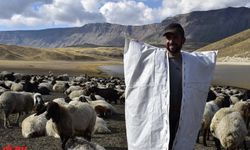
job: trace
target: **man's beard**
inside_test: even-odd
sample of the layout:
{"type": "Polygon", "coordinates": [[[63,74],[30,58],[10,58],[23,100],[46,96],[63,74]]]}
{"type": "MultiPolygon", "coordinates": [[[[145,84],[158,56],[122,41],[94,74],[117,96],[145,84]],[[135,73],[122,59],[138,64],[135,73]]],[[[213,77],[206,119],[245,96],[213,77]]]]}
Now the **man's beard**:
{"type": "Polygon", "coordinates": [[[170,51],[172,53],[180,53],[182,46],[182,45],[173,44],[168,46],[170,47],[166,49],[168,49],[168,51],[170,51]],[[171,47],[172,47],[172,48],[171,49],[171,47]]]}

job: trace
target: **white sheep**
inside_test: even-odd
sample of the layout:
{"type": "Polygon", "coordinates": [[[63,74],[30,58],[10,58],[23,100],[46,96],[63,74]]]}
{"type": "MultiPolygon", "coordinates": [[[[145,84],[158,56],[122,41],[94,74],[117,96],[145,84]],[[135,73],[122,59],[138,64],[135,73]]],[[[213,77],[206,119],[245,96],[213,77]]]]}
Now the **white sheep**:
{"type": "Polygon", "coordinates": [[[90,141],[93,133],[96,120],[96,113],[94,109],[87,103],[83,103],[78,101],[72,101],[68,104],[67,108],[73,117],[73,125],[76,132],[75,131],[76,136],[82,136],[88,140],[90,141]]]}
{"type": "Polygon", "coordinates": [[[105,150],[105,148],[99,145],[85,140],[85,139],[79,137],[75,137],[77,138],[69,139],[67,142],[65,148],[68,150],[105,150]]]}
{"type": "Polygon", "coordinates": [[[70,86],[65,92],[65,94],[69,95],[72,91],[79,90],[81,90],[83,88],[79,86],[70,86]]]}
{"type": "Polygon", "coordinates": [[[37,116],[34,114],[33,114],[29,116],[23,120],[21,125],[22,129],[22,134],[24,138],[31,138],[45,135],[45,129],[47,121],[47,119],[45,117],[45,113],[42,114],[38,116],[37,116]]]}
{"type": "Polygon", "coordinates": [[[44,133],[48,136],[51,136],[56,138],[60,138],[60,137],[57,130],[53,124],[52,120],[51,119],[47,121],[46,124],[46,128],[45,126],[46,130],[46,133],[44,133]]]}
{"type": "Polygon", "coordinates": [[[110,104],[104,100],[97,100],[93,101],[88,101],[88,102],[93,108],[99,116],[106,117],[117,113],[116,109],[110,104]]]}
{"type": "Polygon", "coordinates": [[[94,130],[94,133],[101,133],[102,134],[107,133],[111,133],[111,131],[112,130],[108,129],[107,124],[102,118],[98,117],[97,116],[94,130]]]}
{"type": "MultiPolygon", "coordinates": [[[[206,103],[203,115],[202,124],[201,128],[203,131],[203,142],[204,146],[207,146],[206,141],[206,137],[209,137],[209,130],[211,122],[212,119],[214,115],[220,108],[224,107],[228,107],[230,104],[229,98],[228,96],[226,97],[217,97],[215,100],[207,102],[206,103]]],[[[198,137],[199,139],[199,135],[198,134],[197,142],[199,142],[198,137]]]]}
{"type": "Polygon", "coordinates": [[[4,126],[5,128],[10,127],[9,115],[12,114],[18,113],[18,116],[16,122],[17,126],[18,125],[20,116],[22,112],[25,112],[27,114],[38,104],[42,103],[42,99],[41,98],[37,99],[39,97],[41,97],[42,96],[38,93],[35,94],[27,92],[23,92],[5,91],[0,97],[0,111],[2,111],[4,122],[4,126]],[[33,97],[34,95],[34,99],[33,97]]]}
{"type": "Polygon", "coordinates": [[[69,86],[67,82],[66,82],[60,81],[62,82],[57,82],[53,85],[52,89],[54,92],[63,93],[68,87],[69,86]]]}
{"type": "Polygon", "coordinates": [[[76,90],[72,91],[69,95],[69,98],[72,99],[76,97],[78,97],[82,95],[85,95],[86,93],[86,91],[84,90],[76,90]]]}
{"type": "MultiPolygon", "coordinates": [[[[248,132],[247,129],[246,125],[245,120],[249,115],[249,103],[247,102],[240,101],[233,106],[229,108],[223,108],[216,112],[216,113],[213,118],[211,123],[210,128],[212,135],[218,139],[223,147],[229,149],[234,149],[238,147],[244,140],[248,132]]],[[[220,145],[217,144],[216,147],[218,148],[220,145]]]]}
{"type": "Polygon", "coordinates": [[[11,90],[14,91],[23,91],[23,85],[21,83],[17,83],[13,82],[11,86],[11,90]]]}

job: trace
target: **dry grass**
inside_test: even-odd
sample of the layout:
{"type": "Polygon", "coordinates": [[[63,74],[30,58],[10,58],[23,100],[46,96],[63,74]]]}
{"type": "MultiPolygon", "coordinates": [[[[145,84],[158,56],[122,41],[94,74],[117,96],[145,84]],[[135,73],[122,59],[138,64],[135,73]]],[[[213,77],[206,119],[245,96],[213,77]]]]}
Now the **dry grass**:
{"type": "Polygon", "coordinates": [[[219,58],[224,57],[236,57],[249,58],[250,56],[250,29],[244,31],[229,37],[224,39],[208,45],[197,50],[200,51],[213,50],[217,50],[219,51],[218,56],[219,58]]]}
{"type": "Polygon", "coordinates": [[[86,73],[92,75],[101,76],[105,75],[99,70],[99,66],[108,65],[122,64],[122,58],[123,52],[122,48],[112,47],[85,48],[76,47],[58,48],[49,48],[47,49],[43,48],[39,48],[23,47],[11,45],[0,45],[0,70],[8,69],[21,70],[21,69],[26,70],[51,70],[58,71],[77,72],[86,73]]]}
{"type": "Polygon", "coordinates": [[[118,61],[116,60],[122,59],[123,52],[123,48],[113,47],[109,47],[87,48],[71,47],[65,48],[37,48],[25,47],[10,45],[0,45],[0,59],[3,60],[20,60],[33,61],[37,60],[44,61],[54,60],[79,61],[87,61],[114,60],[118,61]]]}

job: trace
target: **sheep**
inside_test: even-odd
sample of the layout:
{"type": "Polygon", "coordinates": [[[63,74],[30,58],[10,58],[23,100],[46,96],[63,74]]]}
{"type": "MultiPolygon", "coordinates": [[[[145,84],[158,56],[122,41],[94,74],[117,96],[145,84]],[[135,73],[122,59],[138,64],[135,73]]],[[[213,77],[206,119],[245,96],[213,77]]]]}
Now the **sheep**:
{"type": "Polygon", "coordinates": [[[106,117],[113,114],[113,113],[117,113],[116,109],[110,104],[104,100],[96,100],[94,101],[88,101],[88,102],[96,112],[98,116],[105,117],[106,117]]]}
{"type": "MultiPolygon", "coordinates": [[[[206,102],[206,103],[203,115],[202,124],[201,128],[203,131],[203,142],[204,146],[207,146],[206,141],[206,137],[209,137],[209,130],[211,121],[214,115],[220,108],[225,107],[229,107],[230,105],[229,96],[225,96],[223,97],[218,97],[213,101],[206,102]]],[[[198,133],[197,142],[199,142],[199,135],[198,133]]]]}
{"type": "Polygon", "coordinates": [[[102,97],[106,100],[112,102],[112,101],[116,103],[114,104],[117,104],[117,100],[119,99],[119,96],[117,91],[111,88],[106,88],[102,89],[94,86],[94,87],[87,88],[89,89],[87,90],[91,93],[94,93],[101,96],[102,97]]]}
{"type": "Polygon", "coordinates": [[[70,85],[66,82],[56,82],[53,86],[52,88],[54,92],[58,92],[61,93],[65,92],[65,91],[69,86],[70,85]]]}
{"type": "Polygon", "coordinates": [[[105,148],[97,144],[93,143],[90,142],[85,140],[85,139],[78,137],[77,137],[73,139],[69,139],[66,144],[66,146],[65,146],[67,150],[105,150],[105,148]]]}
{"type": "Polygon", "coordinates": [[[22,129],[22,134],[24,138],[31,138],[45,135],[45,129],[47,121],[47,119],[45,117],[45,113],[42,114],[38,116],[37,116],[34,114],[33,114],[29,116],[23,120],[21,125],[22,129]]]}
{"type": "Polygon", "coordinates": [[[42,99],[36,99],[42,95],[38,94],[39,93],[33,94],[28,92],[21,92],[5,91],[0,97],[0,110],[2,111],[4,122],[4,127],[7,128],[11,127],[10,124],[9,118],[8,118],[10,114],[13,114],[18,113],[18,117],[17,118],[16,123],[18,126],[20,116],[22,112],[25,112],[27,114],[40,103],[42,104],[42,99]],[[33,97],[34,94],[34,98],[33,97]]]}
{"type": "MultiPolygon", "coordinates": [[[[93,133],[96,120],[96,114],[94,110],[88,103],[84,103],[77,101],[70,101],[69,104],[64,104],[66,103],[61,104],[53,101],[53,103],[56,103],[61,107],[64,107],[69,113],[72,117],[73,131],[74,129],[74,135],[78,136],[82,136],[86,139],[90,141],[93,133]]],[[[44,105],[45,106],[43,107],[47,109],[39,109],[37,115],[38,115],[42,113],[47,110],[48,112],[48,106],[44,105]]]]}
{"type": "Polygon", "coordinates": [[[79,90],[81,90],[83,88],[79,86],[70,86],[65,92],[65,94],[69,95],[72,91],[79,90]]]}
{"type": "Polygon", "coordinates": [[[45,116],[47,120],[52,119],[52,122],[55,124],[52,124],[52,127],[55,128],[60,137],[62,144],[62,148],[65,149],[65,145],[68,139],[73,137],[74,136],[74,132],[73,125],[72,117],[68,109],[65,107],[55,102],[49,102],[47,106],[47,111],[45,116]]]}
{"type": "Polygon", "coordinates": [[[47,130],[45,132],[47,133],[44,133],[48,136],[51,136],[56,138],[60,138],[60,137],[57,130],[56,131],[55,125],[52,124],[54,124],[51,119],[47,121],[46,124],[45,130],[47,130]]]}
{"type": "Polygon", "coordinates": [[[0,87],[0,95],[5,92],[8,91],[10,90],[5,88],[1,86],[0,87]]]}
{"type": "MultiPolygon", "coordinates": [[[[221,145],[225,148],[230,149],[234,149],[238,147],[244,140],[244,139],[248,132],[247,130],[246,123],[246,118],[249,116],[250,112],[250,103],[241,101],[229,108],[223,108],[218,111],[214,116],[211,123],[210,128],[212,135],[220,141],[221,145]]],[[[216,146],[219,150],[220,149],[220,145],[218,141],[216,142],[216,146]]],[[[246,146],[245,144],[245,148],[246,150],[246,146]]]]}
{"type": "Polygon", "coordinates": [[[51,83],[46,82],[42,82],[41,84],[40,82],[38,86],[41,87],[45,87],[51,91],[52,91],[53,86],[52,85],[51,83]]]}
{"type": "Polygon", "coordinates": [[[110,129],[108,129],[107,124],[102,118],[98,117],[97,116],[95,125],[94,129],[94,133],[102,133],[100,134],[107,133],[111,133],[110,129]]]}
{"type": "Polygon", "coordinates": [[[83,103],[78,101],[71,101],[67,107],[67,108],[69,111],[74,117],[73,116],[74,129],[76,129],[76,135],[78,136],[82,136],[89,141],[91,140],[91,137],[93,133],[96,120],[96,113],[94,109],[87,103],[83,103]]]}
{"type": "Polygon", "coordinates": [[[39,83],[35,81],[33,82],[31,82],[31,76],[27,75],[25,78],[25,81],[23,85],[23,90],[26,92],[38,92],[38,87],[39,83]]]}
{"type": "Polygon", "coordinates": [[[23,85],[19,82],[15,82],[17,83],[13,82],[13,84],[11,86],[11,90],[14,91],[23,91],[23,85]]]}
{"type": "Polygon", "coordinates": [[[78,97],[82,95],[88,95],[86,90],[75,90],[73,91],[69,94],[69,98],[73,99],[74,97],[78,97]]]}

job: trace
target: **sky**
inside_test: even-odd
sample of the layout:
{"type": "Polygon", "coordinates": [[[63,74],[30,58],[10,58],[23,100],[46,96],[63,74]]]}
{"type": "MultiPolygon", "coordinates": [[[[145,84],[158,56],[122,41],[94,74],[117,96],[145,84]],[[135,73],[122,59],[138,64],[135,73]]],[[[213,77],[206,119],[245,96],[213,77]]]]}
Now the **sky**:
{"type": "Polygon", "coordinates": [[[34,30],[50,28],[73,27],[79,27],[89,23],[101,23],[105,22],[126,25],[141,25],[161,22],[164,18],[175,16],[175,15],[188,13],[194,11],[204,11],[229,7],[250,7],[250,0],[205,0],[207,1],[199,0],[0,0],[0,31],[17,30],[34,30]]]}

